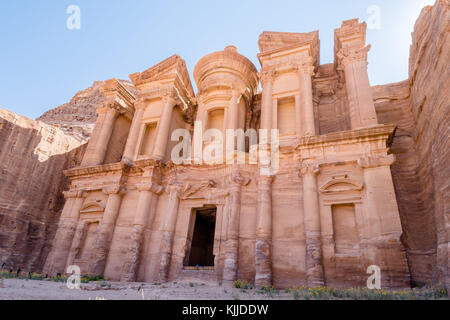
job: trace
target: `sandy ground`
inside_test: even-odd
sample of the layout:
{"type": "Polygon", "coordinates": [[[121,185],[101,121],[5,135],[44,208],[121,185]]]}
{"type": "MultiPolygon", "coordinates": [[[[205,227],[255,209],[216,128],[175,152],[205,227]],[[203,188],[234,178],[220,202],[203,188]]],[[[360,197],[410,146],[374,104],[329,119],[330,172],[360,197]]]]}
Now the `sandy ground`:
{"type": "Polygon", "coordinates": [[[81,284],[81,288],[72,290],[67,287],[65,283],[60,283],[48,281],[23,280],[13,279],[4,279],[0,284],[0,300],[110,300],[274,300],[293,300],[293,296],[283,291],[276,293],[271,296],[266,293],[262,293],[257,290],[245,290],[222,286],[213,283],[193,282],[177,282],[165,284],[145,284],[135,283],[129,284],[110,282],[98,282],[85,284],[81,284]]]}

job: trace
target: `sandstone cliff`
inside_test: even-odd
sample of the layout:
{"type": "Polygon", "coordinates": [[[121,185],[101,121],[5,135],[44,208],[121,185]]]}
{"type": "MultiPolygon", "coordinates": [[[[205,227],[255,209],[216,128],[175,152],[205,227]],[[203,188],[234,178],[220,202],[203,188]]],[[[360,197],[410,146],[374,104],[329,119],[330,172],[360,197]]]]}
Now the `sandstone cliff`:
{"type": "MultiPolygon", "coordinates": [[[[95,124],[97,117],[96,108],[106,99],[100,89],[106,82],[98,81],[88,88],[77,93],[70,102],[44,113],[39,119],[35,121],[6,110],[0,109],[0,256],[0,267],[36,271],[40,271],[50,250],[64,203],[62,191],[67,189],[69,181],[63,174],[64,170],[80,165],[86,146],[95,124]]],[[[134,86],[128,81],[121,81],[129,90],[136,92],[134,86]]]]}
{"type": "Polygon", "coordinates": [[[403,241],[406,247],[413,284],[435,284],[450,286],[449,268],[450,198],[450,153],[450,103],[449,99],[450,87],[450,77],[449,0],[439,0],[434,6],[424,8],[415,26],[410,56],[410,79],[400,83],[374,87],[374,95],[379,121],[386,124],[396,124],[398,128],[392,149],[398,161],[393,165],[393,175],[404,232],[403,241]]]}
{"type": "Polygon", "coordinates": [[[63,174],[63,170],[78,165],[84,152],[86,139],[75,138],[66,134],[56,127],[18,115],[0,108],[0,256],[0,264],[6,268],[39,271],[42,267],[46,257],[50,249],[59,217],[64,201],[62,191],[67,187],[68,181],[63,174]]]}
{"type": "MultiPolygon", "coordinates": [[[[46,112],[42,116],[37,119],[38,120],[59,128],[66,133],[75,137],[80,137],[81,139],[85,139],[89,138],[93,130],[97,118],[96,107],[102,104],[105,98],[101,90],[102,86],[106,83],[103,81],[96,81],[92,86],[79,92],[67,103],[46,112]]],[[[126,86],[127,89],[136,94],[136,90],[131,82],[123,80],[120,80],[122,84],[126,86]]]]}

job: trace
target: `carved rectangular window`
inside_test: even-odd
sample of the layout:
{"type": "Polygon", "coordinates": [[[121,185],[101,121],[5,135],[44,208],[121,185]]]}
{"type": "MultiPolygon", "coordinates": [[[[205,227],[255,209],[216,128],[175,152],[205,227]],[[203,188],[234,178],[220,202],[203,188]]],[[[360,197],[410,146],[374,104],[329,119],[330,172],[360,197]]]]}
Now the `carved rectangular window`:
{"type": "Polygon", "coordinates": [[[277,126],[280,131],[280,135],[296,135],[296,123],[295,118],[296,120],[295,107],[295,102],[294,98],[283,99],[278,101],[278,109],[277,122],[277,126]]]}
{"type": "Polygon", "coordinates": [[[152,123],[146,124],[145,131],[141,145],[141,149],[140,150],[139,155],[145,155],[150,156],[153,154],[153,150],[157,132],[157,123],[156,122],[152,123]]]}
{"type": "Polygon", "coordinates": [[[222,109],[217,109],[219,110],[214,110],[209,113],[208,125],[208,129],[217,129],[221,131],[225,130],[224,129],[224,110],[222,109]]]}
{"type": "Polygon", "coordinates": [[[342,205],[333,205],[332,210],[333,228],[336,253],[339,254],[350,254],[359,252],[359,238],[357,229],[356,225],[355,214],[355,204],[344,204],[342,205]]]}

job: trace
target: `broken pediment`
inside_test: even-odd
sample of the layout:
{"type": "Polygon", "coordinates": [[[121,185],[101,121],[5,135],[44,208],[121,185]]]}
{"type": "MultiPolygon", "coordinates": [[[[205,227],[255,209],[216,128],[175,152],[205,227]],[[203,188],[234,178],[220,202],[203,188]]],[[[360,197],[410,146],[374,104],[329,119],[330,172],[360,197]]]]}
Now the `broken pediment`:
{"type": "Polygon", "coordinates": [[[358,192],[362,190],[363,188],[363,184],[355,180],[346,178],[340,178],[334,179],[334,178],[321,187],[319,191],[322,193],[337,193],[354,192],[358,192]]]}
{"type": "Polygon", "coordinates": [[[105,210],[105,206],[102,202],[94,201],[89,201],[84,205],[80,211],[81,214],[95,213],[104,212],[105,210]]]}
{"type": "Polygon", "coordinates": [[[129,76],[133,83],[139,90],[144,91],[151,87],[157,87],[174,86],[185,101],[193,101],[195,96],[190,78],[185,61],[179,55],[173,55],[145,71],[132,74],[129,76]]]}

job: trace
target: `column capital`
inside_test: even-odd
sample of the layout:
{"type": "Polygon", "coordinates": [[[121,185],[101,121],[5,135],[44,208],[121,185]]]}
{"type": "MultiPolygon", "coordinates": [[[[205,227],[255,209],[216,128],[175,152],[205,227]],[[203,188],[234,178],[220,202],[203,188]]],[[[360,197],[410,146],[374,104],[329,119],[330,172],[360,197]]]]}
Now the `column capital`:
{"type": "Polygon", "coordinates": [[[311,160],[304,160],[301,165],[300,172],[301,176],[304,176],[308,174],[312,174],[316,175],[321,172],[318,164],[317,161],[311,160]]]}
{"type": "Polygon", "coordinates": [[[384,156],[370,155],[366,155],[362,157],[358,160],[358,163],[363,169],[380,167],[387,166],[391,166],[395,161],[395,156],[392,154],[384,156]]]}
{"type": "Polygon", "coordinates": [[[367,61],[368,54],[371,48],[371,44],[367,46],[362,48],[357,49],[353,48],[344,48],[340,49],[337,53],[338,60],[340,65],[344,67],[352,63],[360,61],[367,61]]]}
{"type": "Polygon", "coordinates": [[[143,110],[145,109],[147,105],[146,100],[145,98],[141,98],[135,102],[134,107],[136,111],[139,110],[143,110]]]}
{"type": "Polygon", "coordinates": [[[164,188],[160,185],[154,182],[150,182],[152,181],[148,182],[142,182],[137,184],[136,186],[139,192],[151,192],[157,195],[159,195],[163,192],[164,188]]]}
{"type": "Polygon", "coordinates": [[[268,84],[273,84],[273,82],[276,76],[276,72],[274,69],[270,69],[266,70],[264,69],[259,73],[259,77],[262,85],[264,87],[268,84]]]}
{"type": "Polygon", "coordinates": [[[244,90],[238,89],[234,89],[234,87],[231,91],[231,99],[229,100],[236,99],[239,101],[240,99],[244,94],[244,90]]]}
{"type": "Polygon", "coordinates": [[[174,193],[178,196],[176,197],[182,197],[182,193],[183,194],[187,192],[191,189],[191,185],[189,184],[185,184],[175,182],[175,183],[168,184],[164,191],[170,194],[174,193]]]}
{"type": "Polygon", "coordinates": [[[231,183],[241,186],[247,186],[251,181],[251,179],[242,175],[241,174],[238,170],[237,172],[233,172],[233,173],[230,180],[231,183]]]}
{"type": "Polygon", "coordinates": [[[309,75],[311,76],[315,75],[315,71],[314,60],[312,57],[308,57],[308,58],[303,59],[300,63],[295,65],[295,69],[296,69],[298,73],[303,74],[309,75]]]}
{"type": "Polygon", "coordinates": [[[258,183],[265,182],[269,183],[273,183],[275,179],[275,176],[271,175],[260,175],[258,178],[258,183]]]}
{"type": "Polygon", "coordinates": [[[165,106],[168,105],[171,107],[173,107],[178,104],[179,100],[179,98],[175,91],[176,90],[171,89],[166,92],[163,93],[161,97],[163,102],[165,106]]]}
{"type": "Polygon", "coordinates": [[[84,198],[85,196],[85,191],[83,190],[70,190],[68,191],[63,191],[63,194],[65,199],[74,198],[84,198]]]}
{"type": "Polygon", "coordinates": [[[124,193],[125,191],[123,187],[124,186],[118,185],[114,186],[108,186],[103,188],[102,191],[103,193],[107,195],[118,194],[120,195],[124,193]]]}

